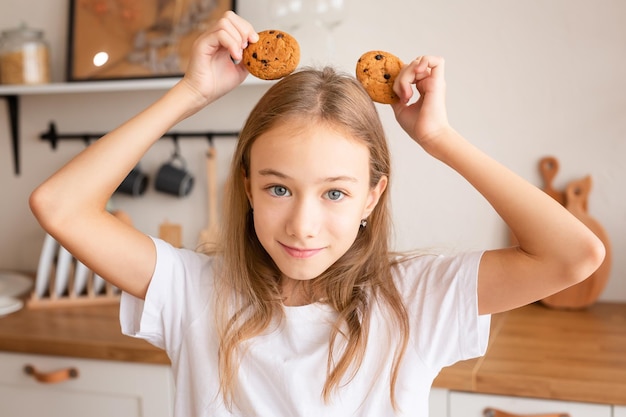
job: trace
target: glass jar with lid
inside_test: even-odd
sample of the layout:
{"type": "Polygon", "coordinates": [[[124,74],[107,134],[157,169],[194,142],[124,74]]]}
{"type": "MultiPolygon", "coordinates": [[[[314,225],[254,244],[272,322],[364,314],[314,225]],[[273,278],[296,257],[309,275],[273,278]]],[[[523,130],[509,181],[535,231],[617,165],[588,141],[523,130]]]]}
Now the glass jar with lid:
{"type": "Polygon", "coordinates": [[[50,82],[50,66],[49,47],[41,31],[28,28],[25,24],[20,27],[15,29],[2,31],[2,36],[0,39],[0,83],[5,84],[40,84],[50,82]]]}

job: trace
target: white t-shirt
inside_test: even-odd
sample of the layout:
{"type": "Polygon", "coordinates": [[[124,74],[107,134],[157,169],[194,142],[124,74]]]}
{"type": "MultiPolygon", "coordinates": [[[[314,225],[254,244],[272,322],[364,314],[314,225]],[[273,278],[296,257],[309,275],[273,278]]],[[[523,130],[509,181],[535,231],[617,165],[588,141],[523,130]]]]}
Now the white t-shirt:
{"type": "Polygon", "coordinates": [[[225,408],[219,393],[217,350],[218,345],[213,320],[212,276],[211,257],[188,250],[177,249],[158,239],[154,239],[157,250],[157,264],[144,301],[123,293],[120,314],[123,333],[144,339],[166,351],[171,360],[176,385],[175,415],[179,417],[222,416],[326,416],[402,416],[427,417],[429,392],[433,380],[444,366],[484,354],[488,340],[490,316],[478,316],[477,301],[477,274],[481,251],[451,256],[424,255],[402,263],[394,272],[394,278],[405,301],[409,314],[411,334],[396,387],[396,395],[400,411],[394,414],[389,395],[389,371],[395,344],[380,310],[374,306],[368,344],[363,364],[352,380],[333,395],[330,403],[324,403],[321,395],[326,376],[330,326],[336,315],[327,305],[315,304],[298,307],[285,307],[285,318],[277,329],[253,339],[239,369],[237,396],[237,407],[232,414],[225,408]]]}

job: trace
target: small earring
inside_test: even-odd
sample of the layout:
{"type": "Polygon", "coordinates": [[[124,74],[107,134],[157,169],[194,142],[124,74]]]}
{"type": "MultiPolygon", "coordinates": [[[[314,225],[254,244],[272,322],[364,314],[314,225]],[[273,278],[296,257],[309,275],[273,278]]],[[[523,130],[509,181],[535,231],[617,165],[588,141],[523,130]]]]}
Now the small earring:
{"type": "Polygon", "coordinates": [[[365,228],[367,225],[367,221],[366,219],[362,219],[360,222],[360,226],[361,228],[365,228]]]}

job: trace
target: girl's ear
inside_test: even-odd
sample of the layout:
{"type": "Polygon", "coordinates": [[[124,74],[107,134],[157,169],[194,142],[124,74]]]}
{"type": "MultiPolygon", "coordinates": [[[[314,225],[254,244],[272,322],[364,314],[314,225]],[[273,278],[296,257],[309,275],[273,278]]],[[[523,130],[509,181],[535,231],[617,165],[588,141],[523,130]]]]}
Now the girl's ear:
{"type": "Polygon", "coordinates": [[[362,218],[367,218],[375,208],[381,196],[385,190],[388,184],[388,180],[387,176],[382,176],[376,186],[370,189],[366,205],[364,210],[362,218]]]}

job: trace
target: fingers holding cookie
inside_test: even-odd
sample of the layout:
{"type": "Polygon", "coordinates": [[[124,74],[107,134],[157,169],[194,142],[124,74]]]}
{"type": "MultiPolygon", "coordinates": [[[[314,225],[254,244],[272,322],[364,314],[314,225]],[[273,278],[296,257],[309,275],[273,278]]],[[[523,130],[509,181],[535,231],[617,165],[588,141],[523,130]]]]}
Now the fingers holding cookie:
{"type": "Polygon", "coordinates": [[[248,43],[256,41],[258,36],[249,22],[232,12],[227,12],[218,20],[202,33],[194,42],[188,64],[185,70],[184,82],[204,100],[209,101],[221,96],[244,81],[248,74],[243,66],[233,65],[232,58],[236,59],[241,57],[243,46],[248,43]]]}
{"type": "Polygon", "coordinates": [[[218,42],[215,46],[222,46],[228,50],[233,60],[240,60],[242,56],[242,52],[250,42],[256,42],[258,39],[258,35],[250,23],[233,12],[229,11],[224,14],[216,23],[211,30],[204,34],[207,36],[214,36],[218,42]]]}

